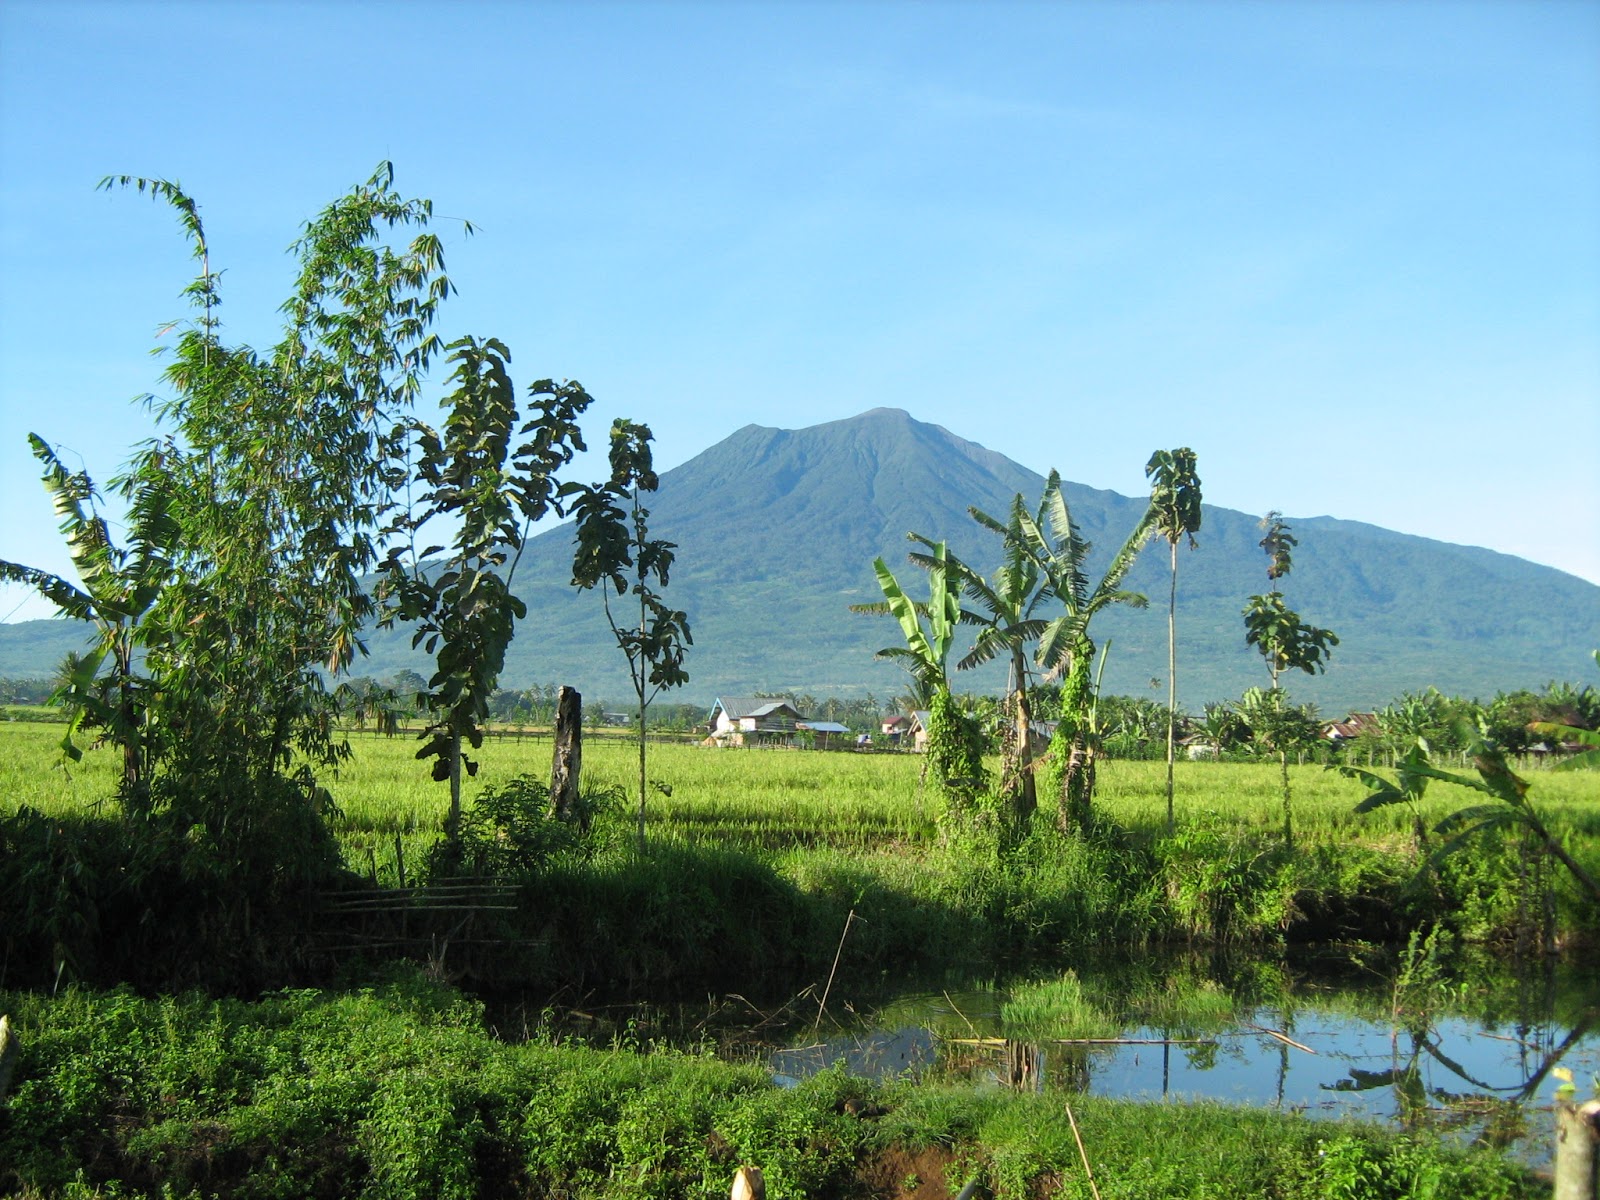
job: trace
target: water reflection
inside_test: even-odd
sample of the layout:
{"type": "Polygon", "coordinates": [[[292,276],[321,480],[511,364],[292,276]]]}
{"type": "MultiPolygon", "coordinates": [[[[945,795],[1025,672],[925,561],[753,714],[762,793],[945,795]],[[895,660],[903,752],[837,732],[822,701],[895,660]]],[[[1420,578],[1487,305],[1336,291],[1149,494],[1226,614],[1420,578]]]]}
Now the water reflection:
{"type": "Polygon", "coordinates": [[[1322,957],[1273,959],[1164,953],[1081,961],[1071,970],[982,983],[952,982],[884,997],[835,988],[824,1007],[817,992],[765,1004],[734,995],[704,1006],[542,1010],[521,1005],[496,1011],[494,1022],[508,1036],[574,1037],[593,1045],[694,1047],[740,1061],[764,1063],[779,1083],[791,1084],[834,1066],[868,1078],[958,1081],[979,1087],[1066,1092],[1155,1101],[1205,1099],[1303,1112],[1314,1117],[1359,1117],[1505,1147],[1536,1167],[1548,1162],[1552,1069],[1565,1066],[1586,1091],[1600,1071],[1600,966],[1542,959],[1510,964],[1414,944],[1400,955],[1367,948],[1322,957]]]}
{"type": "Polygon", "coordinates": [[[774,1076],[787,1083],[842,1062],[846,1070],[874,1077],[940,1080],[1034,1091],[1053,1090],[1137,1099],[1206,1099],[1284,1109],[1321,1117],[1354,1116],[1508,1148],[1535,1165],[1548,1159],[1547,1118],[1528,1119],[1549,1106],[1552,1068],[1563,1065],[1584,1083],[1600,1074],[1599,1004],[1593,971],[1541,962],[1532,972],[1497,972],[1492,964],[1463,963],[1438,975],[1431,992],[1405,991],[1373,964],[1283,965],[1275,977],[1255,962],[1246,976],[1203,970],[1190,961],[1151,971],[1150,964],[1106,970],[1088,966],[1059,979],[904,994],[868,1011],[841,1014],[830,1032],[767,1051],[774,1076]]]}

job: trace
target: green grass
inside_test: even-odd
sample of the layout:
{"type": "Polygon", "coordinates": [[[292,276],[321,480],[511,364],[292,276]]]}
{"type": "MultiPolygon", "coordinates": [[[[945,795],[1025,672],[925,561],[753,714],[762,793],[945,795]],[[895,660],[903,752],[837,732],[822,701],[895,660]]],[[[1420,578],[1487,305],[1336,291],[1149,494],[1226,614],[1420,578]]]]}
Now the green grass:
{"type": "MultiPolygon", "coordinates": [[[[711,749],[671,742],[650,743],[648,813],[652,832],[696,842],[776,851],[813,846],[859,849],[929,845],[936,840],[935,800],[919,780],[924,760],[917,755],[711,749]]],[[[362,847],[398,835],[433,835],[442,829],[449,794],[415,758],[416,740],[354,732],[351,759],[326,781],[340,810],[337,832],[362,847]]],[[[91,750],[67,770],[59,765],[59,728],[33,722],[0,723],[0,813],[28,805],[53,816],[86,812],[114,793],[117,757],[108,750],[91,750]]],[[[1179,827],[1270,835],[1281,829],[1281,796],[1276,763],[1178,762],[1175,809],[1179,827]]],[[[1398,806],[1360,817],[1352,811],[1365,794],[1360,784],[1314,765],[1290,767],[1298,838],[1390,848],[1410,840],[1410,813],[1398,806]]],[[[1137,837],[1153,838],[1165,830],[1164,763],[1105,760],[1100,765],[1095,803],[1102,814],[1137,837]]],[[[1554,826],[1583,839],[1600,835],[1600,772],[1563,772],[1532,768],[1533,799],[1554,826]]],[[[465,785],[468,798],[478,787],[524,772],[547,778],[552,747],[548,736],[491,737],[477,754],[479,775],[465,785]]],[[[624,737],[589,735],[584,744],[584,786],[620,789],[634,805],[637,797],[636,744],[624,737]]],[[[1463,789],[1435,783],[1423,812],[1430,824],[1475,798],[1463,789]]]]}
{"type": "MultiPolygon", "coordinates": [[[[1058,838],[1043,811],[1036,834],[1004,857],[989,842],[941,834],[934,795],[920,781],[923,760],[916,755],[713,749],[680,742],[651,742],[647,804],[651,855],[640,861],[631,850],[632,811],[637,802],[636,745],[623,735],[585,740],[584,788],[619,796],[594,859],[553,869],[531,886],[527,929],[503,932],[530,953],[528,983],[568,973],[577,961],[610,986],[671,980],[681,990],[695,981],[682,964],[699,961],[723,977],[702,951],[709,929],[743,947],[742,963],[789,965],[830,957],[849,912],[856,912],[843,969],[891,961],[922,969],[1046,958],[1066,947],[1175,941],[1261,943],[1285,939],[1401,941],[1416,926],[1447,918],[1464,941],[1506,940],[1543,910],[1514,839],[1454,858],[1439,883],[1419,869],[1409,812],[1398,806],[1357,817],[1363,786],[1316,765],[1294,766],[1295,853],[1282,846],[1278,767],[1275,763],[1178,763],[1176,837],[1165,836],[1164,763],[1105,760],[1096,799],[1105,833],[1089,841],[1058,838]],[[759,897],[757,920],[741,921],[742,897],[759,897]],[[549,949],[551,938],[567,940],[572,961],[549,949]],[[705,881],[694,890],[674,885],[676,878],[705,881]],[[597,920],[612,932],[596,939],[597,920]]],[[[418,878],[443,827],[448,793],[415,758],[416,739],[355,734],[351,759],[326,779],[338,809],[332,823],[347,867],[386,884],[418,878]]],[[[0,724],[0,816],[25,806],[62,821],[93,812],[114,791],[115,759],[107,750],[90,751],[69,773],[60,770],[51,726],[0,724]]],[[[1600,871],[1595,774],[1532,770],[1533,801],[1581,860],[1600,871]]],[[[551,746],[548,737],[488,738],[465,800],[520,773],[547,778],[551,746]]],[[[1557,927],[1572,936],[1595,926],[1593,908],[1555,873],[1557,927]]],[[[1440,783],[1430,791],[1423,816],[1428,823],[1478,799],[1477,793],[1440,783]]],[[[103,917],[121,903],[109,894],[98,902],[103,917]]]]}

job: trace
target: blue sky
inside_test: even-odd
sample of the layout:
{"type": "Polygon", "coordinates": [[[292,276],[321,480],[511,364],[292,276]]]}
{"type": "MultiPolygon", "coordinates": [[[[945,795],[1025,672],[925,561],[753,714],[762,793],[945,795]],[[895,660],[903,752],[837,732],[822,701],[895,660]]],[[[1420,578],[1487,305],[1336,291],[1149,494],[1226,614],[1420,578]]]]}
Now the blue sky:
{"type": "MultiPolygon", "coordinates": [[[[285,250],[301,223],[387,158],[403,193],[433,198],[458,295],[445,310],[440,332],[494,334],[511,345],[516,379],[577,378],[597,397],[591,440],[620,414],[652,425],[659,468],[681,463],[747,423],[796,428],[889,405],[1072,481],[1139,495],[1153,448],[1194,446],[1209,502],[1247,511],[1341,517],[1515,554],[1600,581],[1600,3],[896,4],[83,3],[0,0],[0,558],[68,570],[25,435],[34,430],[103,480],[154,427],[131,398],[159,388],[158,329],[182,315],[193,262],[171,216],[144,198],[94,190],[102,175],[123,172],[177,179],[203,206],[229,339],[268,346],[293,270],[285,250]]],[[[48,605],[0,588],[0,619],[47,616],[48,605]]]]}

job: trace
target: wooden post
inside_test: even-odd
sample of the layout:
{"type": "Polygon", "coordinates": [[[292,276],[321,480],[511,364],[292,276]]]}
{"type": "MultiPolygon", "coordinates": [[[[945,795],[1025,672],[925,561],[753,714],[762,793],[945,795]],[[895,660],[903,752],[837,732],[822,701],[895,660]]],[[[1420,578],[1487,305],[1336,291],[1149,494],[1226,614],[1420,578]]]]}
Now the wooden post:
{"type": "Polygon", "coordinates": [[[582,695],[575,689],[564,685],[559,689],[554,732],[554,745],[550,789],[551,810],[559,819],[570,820],[578,810],[582,747],[582,695]]]}
{"type": "Polygon", "coordinates": [[[740,1167],[735,1176],[731,1191],[731,1200],[765,1200],[764,1180],[760,1168],[746,1165],[740,1167]]]}
{"type": "Polygon", "coordinates": [[[1554,1200],[1597,1200],[1596,1144],[1600,1137],[1600,1100],[1592,1100],[1577,1106],[1564,1098],[1555,1102],[1556,1134],[1554,1200]]]}
{"type": "Polygon", "coordinates": [[[20,1051],[20,1044],[13,1032],[12,1024],[8,1015],[0,1015],[0,1101],[3,1101],[8,1089],[15,1063],[20,1051]]]}

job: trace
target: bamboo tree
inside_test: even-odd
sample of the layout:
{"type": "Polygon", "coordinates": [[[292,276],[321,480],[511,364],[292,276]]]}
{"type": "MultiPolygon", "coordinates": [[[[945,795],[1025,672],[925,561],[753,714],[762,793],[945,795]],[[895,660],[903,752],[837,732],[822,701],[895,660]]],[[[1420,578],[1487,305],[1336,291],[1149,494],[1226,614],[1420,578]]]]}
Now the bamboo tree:
{"type": "Polygon", "coordinates": [[[1196,454],[1189,447],[1169,451],[1156,451],[1145,467],[1146,476],[1152,478],[1152,506],[1158,531],[1169,543],[1170,555],[1168,708],[1166,738],[1166,763],[1167,834],[1174,831],[1174,779],[1176,712],[1176,638],[1175,617],[1178,564],[1177,550],[1179,542],[1187,537],[1190,549],[1196,546],[1194,535],[1201,527],[1202,513],[1200,481],[1196,473],[1196,454]]]}

